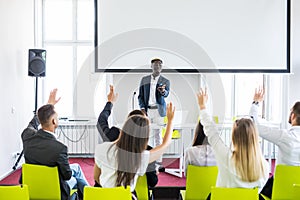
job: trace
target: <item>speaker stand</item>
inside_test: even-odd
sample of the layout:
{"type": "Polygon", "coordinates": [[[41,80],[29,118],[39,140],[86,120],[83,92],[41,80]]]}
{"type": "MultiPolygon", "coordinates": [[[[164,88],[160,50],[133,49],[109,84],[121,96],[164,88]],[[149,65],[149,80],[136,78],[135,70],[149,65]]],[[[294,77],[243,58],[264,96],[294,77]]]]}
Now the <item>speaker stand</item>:
{"type": "MultiPolygon", "coordinates": [[[[37,106],[38,90],[38,78],[36,75],[35,79],[36,77],[35,84],[35,108],[33,112],[35,116],[37,110],[37,106]]],[[[18,158],[16,162],[12,168],[14,170],[16,170],[19,163],[22,157],[24,152],[23,151],[22,149],[21,153],[20,153],[18,158]]]]}

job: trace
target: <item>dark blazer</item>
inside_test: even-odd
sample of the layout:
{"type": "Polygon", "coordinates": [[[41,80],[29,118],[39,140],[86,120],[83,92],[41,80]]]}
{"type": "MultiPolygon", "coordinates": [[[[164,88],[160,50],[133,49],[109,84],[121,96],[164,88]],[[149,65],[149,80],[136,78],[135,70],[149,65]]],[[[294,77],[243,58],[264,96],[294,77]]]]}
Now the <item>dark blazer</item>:
{"type": "MultiPolygon", "coordinates": [[[[114,127],[109,128],[108,121],[108,117],[110,116],[113,105],[111,102],[107,102],[103,110],[98,117],[97,128],[103,140],[103,142],[108,142],[115,141],[119,136],[120,132],[119,128],[112,126],[114,127]]],[[[157,184],[158,180],[158,179],[155,168],[155,162],[153,162],[148,165],[146,174],[148,185],[148,186],[153,187],[157,184]]],[[[153,148],[147,145],[147,150],[149,150],[153,148]]]]}
{"type": "Polygon", "coordinates": [[[66,146],[60,142],[50,133],[46,132],[42,129],[38,130],[39,121],[36,115],[31,121],[26,129],[25,128],[22,134],[23,150],[26,163],[33,164],[44,165],[52,167],[57,166],[59,171],[59,175],[61,192],[61,199],[65,200],[69,199],[70,195],[70,189],[66,181],[70,179],[72,175],[72,171],[71,171],[68,159],[68,151],[66,146]]]}
{"type": "MultiPolygon", "coordinates": [[[[170,81],[161,75],[160,76],[157,83],[156,88],[155,97],[156,95],[156,103],[158,107],[158,111],[161,117],[167,116],[166,115],[166,103],[164,98],[168,96],[169,95],[170,85],[170,81]],[[161,85],[166,85],[165,90],[165,91],[163,94],[158,91],[157,88],[161,85]]],[[[143,107],[147,113],[148,107],[149,97],[150,93],[150,89],[151,77],[153,75],[149,75],[143,77],[140,83],[139,90],[138,101],[139,99],[139,105],[142,110],[143,107]]]]}
{"type": "Polygon", "coordinates": [[[113,105],[111,102],[107,102],[104,108],[100,114],[98,118],[97,124],[97,128],[102,138],[103,142],[109,142],[114,141],[118,138],[120,133],[119,128],[113,126],[110,128],[109,129],[108,120],[109,116],[110,116],[113,105]]]}

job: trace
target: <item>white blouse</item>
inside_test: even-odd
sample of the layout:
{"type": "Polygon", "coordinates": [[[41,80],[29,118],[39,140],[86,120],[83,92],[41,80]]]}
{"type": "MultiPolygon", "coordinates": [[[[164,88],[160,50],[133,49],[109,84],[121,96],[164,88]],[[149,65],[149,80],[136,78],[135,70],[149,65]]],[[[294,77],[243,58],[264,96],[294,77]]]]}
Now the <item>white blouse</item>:
{"type": "Polygon", "coordinates": [[[185,164],[185,176],[187,176],[187,167],[188,165],[203,166],[216,166],[216,160],[212,149],[210,145],[204,144],[206,145],[199,145],[190,147],[185,150],[184,158],[185,164]]]}
{"type": "MultiPolygon", "coordinates": [[[[112,142],[105,142],[96,146],[95,155],[95,164],[101,169],[100,180],[100,185],[105,188],[111,188],[116,186],[115,184],[117,176],[117,168],[116,149],[116,145],[112,142]]],[[[141,164],[133,180],[130,185],[131,189],[131,192],[133,192],[135,188],[137,182],[138,176],[142,176],[145,174],[149,161],[150,156],[150,152],[146,150],[141,153],[141,164]]]]}

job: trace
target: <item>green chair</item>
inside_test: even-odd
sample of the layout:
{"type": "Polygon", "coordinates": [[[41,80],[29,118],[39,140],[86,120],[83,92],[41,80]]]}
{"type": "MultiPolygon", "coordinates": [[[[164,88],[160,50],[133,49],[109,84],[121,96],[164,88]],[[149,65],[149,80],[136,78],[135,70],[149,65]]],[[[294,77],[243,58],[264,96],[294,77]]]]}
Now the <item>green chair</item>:
{"type": "MultiPolygon", "coordinates": [[[[28,186],[30,199],[37,199],[41,200],[44,199],[59,200],[61,199],[60,184],[59,179],[58,168],[56,167],[50,167],[42,165],[27,164],[23,164],[22,167],[22,178],[23,184],[29,185],[28,186]]],[[[77,190],[71,190],[71,194],[72,194],[77,190]]]]}
{"type": "Polygon", "coordinates": [[[132,198],[130,190],[130,186],[127,186],[126,189],[122,186],[120,187],[108,188],[104,188],[87,186],[84,189],[83,200],[90,200],[103,199],[122,200],[132,200],[132,198]]]}
{"type": "Polygon", "coordinates": [[[40,165],[27,164],[23,164],[22,167],[22,178],[23,184],[27,184],[28,186],[30,199],[46,199],[59,200],[61,199],[60,188],[58,171],[57,167],[51,167],[40,165]]]}
{"type": "Polygon", "coordinates": [[[216,181],[218,172],[218,170],[217,166],[200,166],[188,165],[187,172],[186,187],[186,191],[181,191],[182,197],[186,200],[199,200],[206,199],[209,194],[211,191],[211,187],[216,185],[216,181]]]}
{"type": "Polygon", "coordinates": [[[211,200],[258,200],[259,198],[258,192],[258,188],[252,188],[254,189],[246,188],[230,188],[216,187],[212,187],[211,190],[211,200]]]}
{"type": "Polygon", "coordinates": [[[0,199],[3,200],[29,200],[28,186],[26,185],[14,185],[12,186],[0,186],[0,199]]]}
{"type": "Polygon", "coordinates": [[[300,198],[300,184],[293,184],[293,187],[292,200],[299,200],[300,198]]]}
{"type": "Polygon", "coordinates": [[[137,194],[138,199],[141,200],[148,200],[149,198],[149,193],[147,179],[146,174],[142,176],[139,176],[137,182],[135,189],[135,190],[137,194]]]}
{"type": "MultiPolygon", "coordinates": [[[[277,165],[275,169],[273,186],[272,191],[272,200],[292,199],[293,197],[294,188],[293,185],[296,184],[300,184],[300,166],[299,166],[278,165],[277,165]]],[[[263,195],[262,195],[265,199],[270,199],[263,195]]],[[[300,199],[300,197],[297,198],[300,199]]]]}

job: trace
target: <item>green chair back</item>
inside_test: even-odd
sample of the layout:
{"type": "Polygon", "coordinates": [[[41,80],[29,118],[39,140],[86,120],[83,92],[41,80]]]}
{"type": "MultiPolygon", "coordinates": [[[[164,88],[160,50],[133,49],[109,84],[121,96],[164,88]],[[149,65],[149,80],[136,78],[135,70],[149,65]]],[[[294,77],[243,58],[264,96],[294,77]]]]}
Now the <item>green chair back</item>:
{"type": "Polygon", "coordinates": [[[293,191],[292,200],[299,200],[300,198],[300,184],[293,184],[293,191]]]}
{"type": "Polygon", "coordinates": [[[135,189],[135,190],[137,194],[138,199],[141,200],[148,200],[149,198],[149,194],[147,180],[146,174],[142,176],[139,176],[137,182],[135,189]]]}
{"type": "Polygon", "coordinates": [[[127,186],[126,190],[122,185],[121,187],[107,188],[94,187],[86,186],[84,189],[83,200],[89,200],[104,199],[123,200],[131,200],[132,198],[130,190],[130,186],[127,186]]]}
{"type": "Polygon", "coordinates": [[[28,187],[27,185],[16,185],[12,186],[0,186],[0,199],[3,200],[29,200],[29,196],[28,187]]]}
{"type": "Polygon", "coordinates": [[[251,189],[249,188],[228,188],[216,187],[212,187],[211,190],[211,200],[252,200],[258,200],[259,198],[258,192],[258,188],[251,189]]]}
{"type": "Polygon", "coordinates": [[[218,170],[217,166],[200,166],[188,165],[187,172],[186,187],[186,191],[184,195],[186,200],[192,200],[196,199],[199,200],[206,199],[209,194],[211,191],[211,187],[216,185],[216,181],[218,172],[218,170]]]}
{"type": "Polygon", "coordinates": [[[24,164],[22,166],[22,178],[23,184],[29,185],[28,186],[30,199],[37,199],[42,200],[44,199],[59,200],[61,199],[60,186],[58,171],[57,167],[50,167],[42,165],[24,164]]]}
{"type": "MultiPolygon", "coordinates": [[[[281,199],[292,199],[294,190],[293,184],[300,184],[300,166],[299,166],[277,165],[275,169],[273,186],[272,191],[272,200],[281,199]]],[[[300,196],[297,198],[300,199],[300,196]]]]}

